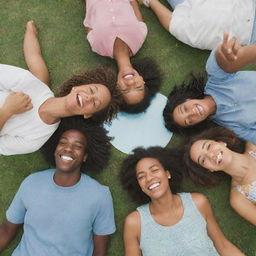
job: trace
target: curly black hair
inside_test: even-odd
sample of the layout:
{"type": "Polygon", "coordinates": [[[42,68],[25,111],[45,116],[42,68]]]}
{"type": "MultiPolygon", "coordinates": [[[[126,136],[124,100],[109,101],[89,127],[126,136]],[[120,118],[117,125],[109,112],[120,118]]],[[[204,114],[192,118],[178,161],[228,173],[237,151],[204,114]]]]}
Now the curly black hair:
{"type": "Polygon", "coordinates": [[[148,203],[150,199],[141,189],[138,182],[136,175],[136,166],[139,161],[144,158],[153,158],[158,160],[164,168],[164,169],[169,171],[172,177],[169,181],[172,193],[176,194],[180,187],[182,180],[182,174],[179,169],[175,164],[179,156],[176,152],[159,147],[152,147],[145,149],[140,147],[133,150],[133,153],[124,160],[122,164],[120,176],[122,186],[128,193],[133,200],[140,204],[148,203]]]}
{"type": "Polygon", "coordinates": [[[162,74],[159,67],[158,66],[153,59],[149,58],[150,57],[146,57],[135,61],[132,61],[132,65],[135,70],[143,77],[145,84],[145,94],[143,99],[141,102],[134,104],[127,104],[124,100],[120,105],[120,110],[127,113],[134,114],[144,112],[150,104],[150,103],[152,99],[158,91],[159,91],[162,79],[162,74]]]}
{"type": "Polygon", "coordinates": [[[99,125],[95,125],[95,123],[89,120],[79,116],[75,116],[71,117],[67,117],[62,119],[60,124],[58,128],[54,133],[43,146],[41,150],[47,162],[48,162],[53,166],[55,166],[55,160],[54,153],[61,136],[65,131],[74,129],[79,131],[85,136],[87,141],[86,150],[88,156],[86,160],[81,167],[81,172],[88,172],[86,171],[98,172],[102,170],[107,164],[110,158],[110,139],[107,135],[106,131],[103,127],[99,125]]]}
{"type": "Polygon", "coordinates": [[[185,173],[192,179],[194,183],[204,186],[209,187],[213,187],[221,183],[223,179],[227,176],[224,172],[211,172],[197,163],[193,162],[190,156],[190,151],[192,146],[196,141],[201,140],[211,140],[218,141],[226,143],[229,149],[238,153],[243,153],[245,149],[245,142],[236,136],[235,133],[223,127],[219,126],[220,127],[215,127],[204,131],[198,134],[187,139],[188,140],[184,143],[183,150],[184,150],[183,155],[182,164],[184,168],[185,173]]]}
{"type": "Polygon", "coordinates": [[[105,121],[110,121],[117,113],[119,109],[120,99],[119,94],[116,89],[116,73],[111,67],[107,66],[101,66],[94,69],[88,69],[83,73],[79,75],[75,75],[72,77],[61,86],[60,90],[56,96],[61,97],[65,96],[69,94],[73,87],[81,85],[92,84],[101,84],[107,87],[110,92],[111,96],[111,100],[107,107],[102,110],[98,112],[93,114],[93,115],[90,119],[99,124],[105,121]]]}
{"type": "Polygon", "coordinates": [[[193,126],[183,127],[179,125],[174,121],[173,114],[174,109],[180,104],[184,103],[188,99],[203,99],[205,96],[204,92],[205,82],[205,78],[202,74],[198,74],[190,73],[190,79],[188,83],[184,82],[180,86],[175,86],[169,95],[167,103],[163,111],[163,116],[165,121],[165,125],[167,129],[173,132],[185,135],[191,135],[203,130],[209,128],[215,124],[211,120],[207,118],[207,119],[193,126]]]}

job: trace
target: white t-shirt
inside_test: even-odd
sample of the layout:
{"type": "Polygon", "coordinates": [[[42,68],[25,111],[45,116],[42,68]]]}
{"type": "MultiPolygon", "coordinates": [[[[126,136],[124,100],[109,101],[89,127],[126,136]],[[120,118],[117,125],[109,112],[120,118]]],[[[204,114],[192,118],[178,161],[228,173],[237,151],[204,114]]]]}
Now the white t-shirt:
{"type": "Polygon", "coordinates": [[[239,42],[244,45],[250,42],[252,32],[255,13],[255,0],[184,0],[184,2],[176,6],[173,12],[169,28],[170,33],[179,40],[193,47],[201,49],[212,49],[218,46],[223,41],[223,32],[229,32],[230,38],[234,36],[238,38],[239,42]]]}
{"type": "Polygon", "coordinates": [[[0,131],[0,155],[9,155],[30,153],[39,149],[48,139],[58,127],[59,123],[48,125],[41,120],[38,112],[39,108],[43,102],[49,98],[54,97],[53,93],[48,86],[34,76],[29,71],[13,66],[0,64],[0,107],[2,106],[6,98],[10,92],[23,92],[29,95],[32,101],[33,107],[31,110],[20,114],[14,115],[8,120],[0,131]]]}

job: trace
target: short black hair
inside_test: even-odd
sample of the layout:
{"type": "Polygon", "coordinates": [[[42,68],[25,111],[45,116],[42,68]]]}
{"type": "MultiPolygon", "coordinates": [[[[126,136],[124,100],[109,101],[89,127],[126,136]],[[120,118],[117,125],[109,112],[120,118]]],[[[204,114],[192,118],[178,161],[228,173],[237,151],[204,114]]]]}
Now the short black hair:
{"type": "Polygon", "coordinates": [[[107,135],[106,131],[101,125],[97,125],[93,122],[78,116],[63,118],[58,128],[43,146],[41,150],[47,162],[48,162],[53,166],[55,166],[55,158],[54,153],[61,136],[65,131],[70,130],[76,130],[82,133],[86,138],[87,143],[86,148],[86,152],[88,156],[86,160],[81,167],[81,172],[88,172],[86,171],[98,172],[102,170],[107,164],[110,158],[110,139],[107,135]]]}
{"type": "Polygon", "coordinates": [[[136,173],[136,166],[139,161],[144,158],[153,158],[158,160],[164,168],[164,169],[169,171],[172,177],[169,181],[172,193],[176,194],[180,187],[182,180],[182,175],[178,168],[175,165],[178,155],[172,151],[159,147],[152,147],[145,149],[140,147],[133,150],[133,153],[124,160],[122,164],[120,176],[122,186],[128,193],[132,199],[138,203],[146,203],[150,201],[150,199],[141,189],[137,180],[136,173]]]}
{"type": "Polygon", "coordinates": [[[204,92],[205,82],[205,77],[201,74],[191,73],[189,82],[183,82],[180,86],[175,86],[169,95],[167,103],[163,111],[163,115],[165,123],[166,128],[171,131],[177,133],[185,135],[191,135],[210,127],[214,124],[211,120],[207,119],[193,126],[183,127],[179,125],[174,121],[173,114],[174,109],[179,105],[183,103],[188,99],[203,99],[205,96],[204,92]]]}
{"type": "Polygon", "coordinates": [[[120,110],[127,113],[134,114],[144,112],[148,107],[149,106],[152,99],[159,90],[160,88],[162,79],[161,78],[162,75],[160,69],[154,60],[148,57],[147,57],[134,61],[132,61],[132,65],[135,70],[143,77],[145,84],[145,94],[143,99],[141,102],[134,104],[128,104],[123,100],[121,104],[120,105],[120,110]]]}
{"type": "Polygon", "coordinates": [[[238,153],[243,153],[245,149],[245,142],[237,137],[235,133],[223,127],[219,126],[220,127],[215,127],[204,131],[194,136],[189,137],[184,144],[183,149],[184,150],[183,155],[182,163],[184,168],[185,173],[197,184],[208,187],[213,187],[217,185],[222,182],[222,180],[226,177],[225,173],[221,172],[211,172],[197,163],[193,162],[190,156],[190,151],[192,146],[196,141],[201,140],[212,140],[226,143],[229,149],[238,153]]]}

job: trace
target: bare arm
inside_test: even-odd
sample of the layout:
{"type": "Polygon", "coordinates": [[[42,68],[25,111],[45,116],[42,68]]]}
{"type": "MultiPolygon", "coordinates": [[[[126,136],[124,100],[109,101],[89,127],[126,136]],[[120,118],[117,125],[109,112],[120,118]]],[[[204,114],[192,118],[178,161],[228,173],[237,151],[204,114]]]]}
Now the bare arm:
{"type": "Polygon", "coordinates": [[[94,247],[93,256],[105,256],[107,255],[107,251],[108,245],[109,235],[93,235],[93,239],[94,247]]]}
{"type": "Polygon", "coordinates": [[[244,256],[244,254],[224,236],[217,223],[213,214],[210,204],[208,200],[205,196],[201,194],[193,193],[192,195],[193,199],[201,213],[204,216],[207,223],[207,232],[209,236],[212,240],[216,249],[221,256],[244,256]]]}
{"type": "Polygon", "coordinates": [[[130,3],[134,11],[135,15],[136,16],[138,21],[143,21],[142,15],[139,8],[138,4],[136,0],[132,0],[130,3]]]}
{"type": "Polygon", "coordinates": [[[2,252],[14,238],[18,231],[18,229],[23,225],[21,224],[14,224],[5,219],[3,223],[0,226],[0,252],[2,252]]]}
{"type": "Polygon", "coordinates": [[[140,217],[138,212],[136,211],[134,211],[126,217],[124,227],[124,242],[125,252],[125,256],[142,256],[141,251],[139,247],[140,233],[140,217]]]}
{"type": "Polygon", "coordinates": [[[230,195],[230,203],[233,209],[242,217],[251,223],[256,226],[256,205],[255,205],[241,194],[240,192],[233,189],[232,188],[230,195]]]}
{"type": "Polygon", "coordinates": [[[2,129],[4,125],[11,116],[25,112],[29,110],[33,107],[31,101],[30,97],[26,94],[21,92],[11,92],[7,97],[3,105],[0,109],[0,130],[2,129]]]}
{"type": "Polygon", "coordinates": [[[216,59],[219,65],[225,72],[232,73],[239,71],[240,69],[246,65],[255,61],[256,59],[256,45],[241,46],[238,42],[236,38],[232,37],[229,41],[228,37],[228,33],[224,33],[223,40],[222,44],[219,46],[216,52],[216,59]]]}

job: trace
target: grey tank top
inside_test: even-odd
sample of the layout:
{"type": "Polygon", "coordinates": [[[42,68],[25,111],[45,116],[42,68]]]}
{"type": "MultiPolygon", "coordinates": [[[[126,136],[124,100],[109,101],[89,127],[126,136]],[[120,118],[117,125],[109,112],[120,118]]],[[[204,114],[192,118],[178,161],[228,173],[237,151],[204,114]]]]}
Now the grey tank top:
{"type": "Polygon", "coordinates": [[[163,226],[155,222],[150,212],[148,203],[137,208],[141,218],[141,226],[140,247],[143,256],[215,256],[219,255],[216,250],[211,239],[208,236],[206,226],[206,221],[197,208],[193,201],[190,193],[179,193],[183,204],[184,212],[180,221],[174,225],[170,226],[163,226]]]}

